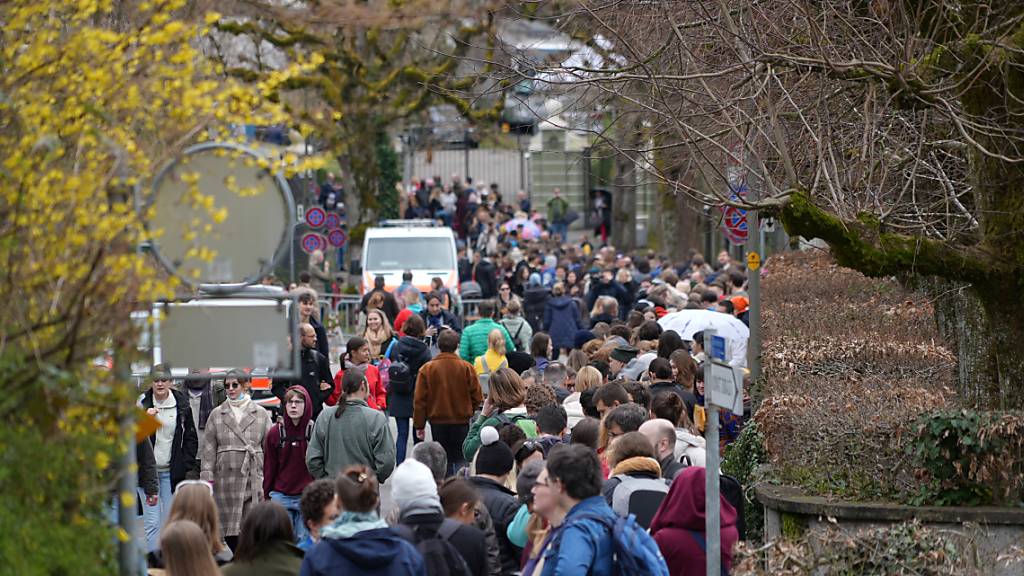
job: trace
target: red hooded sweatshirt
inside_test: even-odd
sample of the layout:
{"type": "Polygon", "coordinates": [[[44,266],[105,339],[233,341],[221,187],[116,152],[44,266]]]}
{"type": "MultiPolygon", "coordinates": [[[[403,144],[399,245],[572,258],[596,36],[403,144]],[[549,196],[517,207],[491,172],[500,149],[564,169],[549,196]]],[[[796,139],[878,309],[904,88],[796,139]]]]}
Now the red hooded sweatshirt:
{"type": "MultiPolygon", "coordinates": [[[[365,364],[365,374],[369,388],[369,395],[367,398],[367,402],[370,407],[377,410],[385,410],[387,403],[387,392],[381,381],[380,376],[379,369],[375,366],[371,364],[365,364]]],[[[346,365],[339,369],[334,378],[334,389],[330,397],[325,403],[326,406],[333,406],[337,404],[342,394],[342,381],[346,368],[348,370],[350,362],[345,361],[346,365]]]]}
{"type": "Polygon", "coordinates": [[[294,423],[286,414],[284,405],[282,402],[282,422],[273,424],[264,437],[264,472],[263,487],[264,495],[268,500],[271,490],[292,496],[300,495],[305,487],[314,480],[307,468],[305,457],[308,444],[307,429],[311,432],[312,406],[308,393],[302,385],[289,387],[288,391],[295,390],[301,392],[305,400],[304,411],[298,422],[294,423]],[[281,439],[282,426],[285,433],[284,443],[281,439]]]}
{"type": "MultiPolygon", "coordinates": [[[[673,482],[668,494],[651,522],[650,533],[660,549],[673,576],[704,576],[706,572],[706,555],[697,537],[705,540],[705,468],[692,466],[684,469],[673,482]]],[[[735,509],[720,495],[721,509],[720,533],[721,543],[721,563],[726,572],[731,570],[732,550],[738,540],[735,509]]]]}

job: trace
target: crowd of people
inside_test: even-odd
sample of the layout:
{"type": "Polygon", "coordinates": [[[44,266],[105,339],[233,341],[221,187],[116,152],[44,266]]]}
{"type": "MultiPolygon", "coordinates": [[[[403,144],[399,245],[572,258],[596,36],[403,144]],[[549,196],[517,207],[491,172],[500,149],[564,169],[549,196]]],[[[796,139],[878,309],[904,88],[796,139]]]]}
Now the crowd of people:
{"type": "MultiPolygon", "coordinates": [[[[536,237],[521,236],[523,227],[497,226],[507,211],[496,191],[472,199],[463,189],[429,190],[426,204],[415,199],[427,183],[404,194],[406,210],[439,204],[441,208],[426,215],[448,221],[460,234],[460,290],[438,280],[424,293],[407,281],[389,292],[382,279],[363,297],[359,333],[348,338],[332,372],[327,332],[318,317],[316,291],[298,285],[301,377],[272,381],[281,411],[276,417],[250,398],[251,376],[239,369],[228,372],[222,382],[189,378],[175,383],[168,365],[155,366],[140,404],[163,424],[156,434],[139,445],[148,567],[174,576],[186,574],[462,574],[487,575],[609,574],[627,564],[646,574],[704,574],[705,561],[704,507],[705,463],[704,357],[700,333],[687,342],[657,321],[678,309],[708,309],[746,321],[745,271],[724,252],[711,264],[694,251],[681,263],[651,252],[620,254],[613,247],[569,242],[542,218],[536,237]],[[459,297],[477,286],[483,299],[468,316],[459,297]],[[381,501],[381,485],[390,486],[391,506],[381,501]],[[466,199],[470,217],[459,222],[460,202],[466,199]]],[[[733,545],[742,533],[742,505],[723,487],[721,502],[722,566],[729,570],[733,545]]],[[[744,425],[744,417],[720,412],[721,447],[735,440],[744,425]]],[[[528,203],[514,208],[530,214],[528,203]]]]}

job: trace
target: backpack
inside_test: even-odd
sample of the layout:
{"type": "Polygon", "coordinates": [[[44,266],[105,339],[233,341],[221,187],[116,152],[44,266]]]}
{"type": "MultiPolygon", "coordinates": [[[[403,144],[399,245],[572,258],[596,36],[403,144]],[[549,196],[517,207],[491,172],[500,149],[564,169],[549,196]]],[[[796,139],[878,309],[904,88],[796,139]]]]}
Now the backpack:
{"type": "Polygon", "coordinates": [[[446,517],[436,532],[432,534],[424,534],[406,525],[400,525],[394,528],[403,538],[412,542],[423,557],[427,576],[471,576],[469,568],[459,551],[451,544],[450,539],[460,527],[460,523],[446,517]]]}
{"type": "Polygon", "coordinates": [[[517,414],[509,416],[503,412],[492,416],[498,423],[494,426],[500,434],[501,429],[509,425],[516,425],[525,432],[528,438],[533,438],[537,436],[536,421],[523,414],[517,414]]]}
{"type": "MultiPolygon", "coordinates": [[[[612,538],[613,550],[612,564],[614,573],[620,576],[669,576],[668,567],[660,550],[651,536],[638,524],[634,516],[618,517],[614,520],[604,516],[593,514],[582,514],[571,521],[590,520],[602,524],[609,532],[612,538]]],[[[563,530],[556,537],[560,540],[563,530]]]]}
{"type": "MultiPolygon", "coordinates": [[[[477,376],[481,387],[482,392],[485,396],[489,394],[489,378],[492,372],[493,372],[488,365],[485,356],[480,357],[484,373],[477,376]]],[[[495,370],[508,367],[507,360],[503,360],[499,366],[494,369],[495,370]]]]}
{"type": "Polygon", "coordinates": [[[621,517],[635,516],[637,524],[645,529],[649,528],[654,516],[669,490],[669,484],[665,479],[659,478],[655,479],[634,477],[622,474],[613,476],[621,482],[614,489],[612,495],[612,510],[621,517]]]}
{"type": "Polygon", "coordinates": [[[720,494],[732,505],[736,512],[736,524],[739,540],[745,540],[745,525],[744,512],[745,498],[743,489],[738,480],[731,476],[722,474],[720,477],[720,494]]]}
{"type": "MultiPolygon", "coordinates": [[[[301,440],[295,437],[286,437],[284,422],[282,421],[277,422],[279,437],[278,451],[282,449],[288,444],[294,445],[301,440]]],[[[304,440],[308,443],[312,435],[314,425],[314,421],[311,419],[307,424],[304,436],[304,440]]]]}
{"type": "Polygon", "coordinates": [[[404,360],[401,353],[396,351],[397,358],[391,362],[387,369],[389,388],[389,392],[393,392],[401,395],[409,395],[413,393],[415,384],[413,378],[411,368],[404,360]]]}

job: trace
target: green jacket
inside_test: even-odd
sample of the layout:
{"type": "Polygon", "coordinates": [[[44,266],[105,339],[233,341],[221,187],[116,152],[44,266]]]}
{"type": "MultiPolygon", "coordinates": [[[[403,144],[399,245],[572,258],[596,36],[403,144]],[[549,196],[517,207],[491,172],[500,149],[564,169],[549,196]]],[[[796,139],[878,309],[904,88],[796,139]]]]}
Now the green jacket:
{"type": "Polygon", "coordinates": [[[278,576],[282,574],[299,574],[303,560],[304,555],[301,549],[289,542],[273,542],[262,549],[252,561],[244,563],[234,562],[222,568],[222,576],[278,576]]]}
{"type": "Polygon", "coordinates": [[[393,472],[396,462],[395,442],[388,424],[388,418],[383,412],[370,408],[364,400],[345,400],[346,408],[341,417],[335,418],[338,406],[325,407],[317,419],[306,453],[306,461],[309,472],[315,478],[335,478],[339,472],[350,465],[363,464],[374,470],[379,482],[383,483],[393,472]]]}
{"type": "Polygon", "coordinates": [[[548,201],[547,205],[548,211],[547,215],[549,224],[564,222],[569,209],[569,203],[563,198],[553,198],[548,201]]]}
{"type": "MultiPolygon", "coordinates": [[[[472,462],[474,457],[481,446],[480,433],[485,426],[493,426],[497,428],[500,422],[498,417],[501,413],[495,413],[487,417],[481,415],[476,418],[472,424],[463,445],[463,453],[468,462],[472,462]]],[[[506,416],[524,431],[528,438],[535,438],[538,434],[537,426],[535,421],[527,417],[523,408],[509,410],[505,412],[506,416]]]]}
{"type": "Polygon", "coordinates": [[[464,329],[461,338],[459,354],[462,358],[472,364],[478,356],[482,355],[488,350],[487,342],[489,333],[495,329],[501,330],[505,337],[506,343],[506,351],[513,351],[517,349],[508,332],[503,326],[492,319],[479,319],[464,329]]]}

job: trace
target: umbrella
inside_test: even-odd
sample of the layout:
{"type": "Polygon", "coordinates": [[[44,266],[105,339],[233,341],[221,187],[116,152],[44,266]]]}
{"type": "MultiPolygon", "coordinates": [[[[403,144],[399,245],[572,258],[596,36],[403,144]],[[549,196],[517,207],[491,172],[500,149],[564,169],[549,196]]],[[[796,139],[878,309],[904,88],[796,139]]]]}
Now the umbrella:
{"type": "Polygon", "coordinates": [[[746,350],[749,337],[749,328],[735,317],[729,314],[700,309],[689,309],[665,315],[657,321],[663,330],[671,330],[677,332],[683,340],[692,341],[695,333],[710,329],[716,330],[716,335],[726,338],[731,344],[731,352],[729,360],[729,364],[742,367],[746,367],[746,350]]]}
{"type": "Polygon", "coordinates": [[[516,230],[521,224],[523,227],[521,234],[523,239],[535,239],[539,237],[541,233],[541,230],[537,224],[532,221],[525,218],[515,218],[508,221],[504,224],[504,230],[509,231],[516,230]]]}

